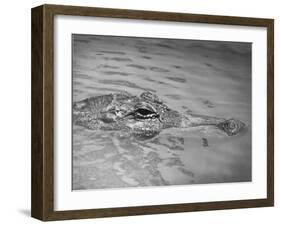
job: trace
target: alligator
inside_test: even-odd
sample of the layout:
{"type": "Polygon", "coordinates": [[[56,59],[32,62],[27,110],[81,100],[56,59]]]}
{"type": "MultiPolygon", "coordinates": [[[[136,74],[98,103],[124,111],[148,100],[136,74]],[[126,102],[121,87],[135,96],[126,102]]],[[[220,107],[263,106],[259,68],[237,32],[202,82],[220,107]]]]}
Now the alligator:
{"type": "Polygon", "coordinates": [[[245,124],[239,120],[233,118],[227,119],[201,115],[190,113],[181,113],[168,107],[163,101],[159,99],[157,95],[148,91],[144,91],[139,97],[126,92],[121,92],[92,97],[73,103],[73,123],[87,128],[91,130],[123,131],[127,131],[137,137],[150,138],[155,136],[165,129],[170,128],[186,128],[202,126],[213,126],[225,132],[226,135],[233,136],[239,133],[245,126],[245,124]]]}

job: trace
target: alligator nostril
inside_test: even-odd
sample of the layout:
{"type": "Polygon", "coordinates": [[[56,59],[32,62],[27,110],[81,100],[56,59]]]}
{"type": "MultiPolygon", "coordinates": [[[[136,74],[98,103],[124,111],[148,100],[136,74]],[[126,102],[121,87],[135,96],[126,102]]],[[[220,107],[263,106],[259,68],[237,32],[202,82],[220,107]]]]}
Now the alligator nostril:
{"type": "Polygon", "coordinates": [[[245,124],[242,122],[238,120],[234,119],[230,119],[228,120],[227,120],[218,124],[218,127],[224,131],[230,136],[236,135],[239,132],[244,128],[245,124]]]}

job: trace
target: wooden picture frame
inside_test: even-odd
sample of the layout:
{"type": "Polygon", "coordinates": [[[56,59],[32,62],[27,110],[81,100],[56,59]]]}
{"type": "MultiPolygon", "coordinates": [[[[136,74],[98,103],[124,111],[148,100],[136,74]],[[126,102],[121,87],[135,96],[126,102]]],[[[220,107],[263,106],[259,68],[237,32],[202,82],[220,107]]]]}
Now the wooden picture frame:
{"type": "Polygon", "coordinates": [[[192,14],[145,11],[119,9],[99,8],[55,5],[43,5],[32,9],[32,118],[32,188],[31,213],[32,217],[45,221],[58,220],[90,218],[108,217],[151,214],[157,214],[181,212],[244,208],[274,206],[274,19],[236,17],[192,14]],[[53,137],[54,129],[54,32],[54,15],[64,15],[94,17],[116,18],[145,20],[212,24],[223,25],[232,25],[262,27],[267,28],[267,160],[267,198],[259,199],[207,202],[170,204],[166,205],[141,206],[114,208],[84,209],[57,211],[54,210],[54,141],[53,137]]]}

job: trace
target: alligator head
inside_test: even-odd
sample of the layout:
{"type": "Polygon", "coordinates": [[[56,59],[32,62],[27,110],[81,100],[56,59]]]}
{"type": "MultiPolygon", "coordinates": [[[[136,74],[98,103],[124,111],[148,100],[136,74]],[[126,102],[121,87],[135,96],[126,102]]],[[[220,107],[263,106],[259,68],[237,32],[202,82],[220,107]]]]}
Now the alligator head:
{"type": "Polygon", "coordinates": [[[235,119],[231,119],[227,120],[214,117],[190,114],[182,114],[177,111],[171,109],[158,98],[158,96],[150,92],[144,92],[138,97],[125,92],[111,94],[88,98],[73,104],[73,115],[74,123],[93,130],[119,130],[128,131],[138,137],[153,137],[164,129],[169,128],[187,128],[197,126],[212,125],[226,132],[227,135],[231,136],[236,134],[246,125],[242,122],[235,119]]]}

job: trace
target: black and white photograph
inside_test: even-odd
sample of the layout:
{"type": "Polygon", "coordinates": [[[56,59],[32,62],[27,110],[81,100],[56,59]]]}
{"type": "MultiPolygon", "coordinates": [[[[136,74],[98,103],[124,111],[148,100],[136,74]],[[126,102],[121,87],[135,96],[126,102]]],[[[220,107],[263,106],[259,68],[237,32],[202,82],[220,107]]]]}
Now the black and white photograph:
{"type": "Polygon", "coordinates": [[[198,184],[252,182],[251,108],[252,60],[252,44],[248,42],[237,42],[141,37],[130,37],[80,34],[72,34],[72,190],[105,189],[117,189],[133,187],[194,185],[198,184]]]}

